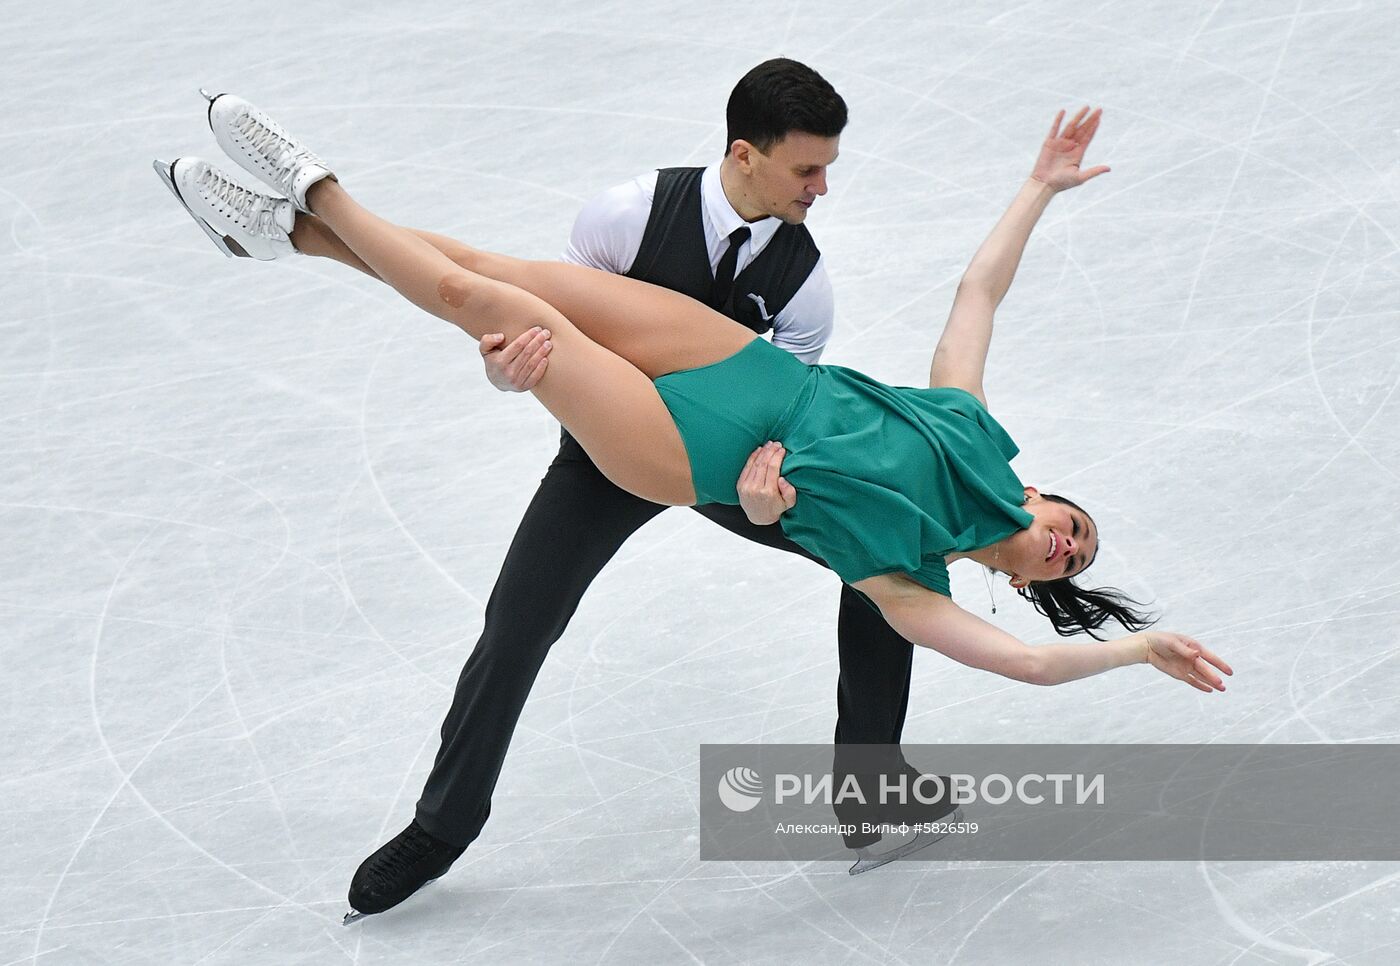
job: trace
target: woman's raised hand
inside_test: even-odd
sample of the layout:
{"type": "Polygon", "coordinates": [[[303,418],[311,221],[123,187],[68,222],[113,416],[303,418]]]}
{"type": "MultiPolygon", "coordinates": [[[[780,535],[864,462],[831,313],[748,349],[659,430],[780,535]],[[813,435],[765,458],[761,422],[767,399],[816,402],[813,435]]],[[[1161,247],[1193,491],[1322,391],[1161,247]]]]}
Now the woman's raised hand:
{"type": "Polygon", "coordinates": [[[1216,669],[1227,675],[1233,675],[1233,669],[1222,659],[1188,636],[1169,632],[1147,631],[1135,635],[1145,640],[1147,660],[1153,667],[1204,692],[1225,691],[1225,686],[1216,669]]]}
{"type": "Polygon", "coordinates": [[[1058,192],[1074,187],[1110,170],[1108,166],[1099,166],[1086,170],[1080,168],[1084,154],[1098,127],[1102,112],[1100,108],[1092,111],[1086,106],[1081,109],[1061,131],[1061,124],[1065,116],[1065,110],[1058,111],[1046,140],[1042,146],[1031,177],[1058,192]]]}
{"type": "Polygon", "coordinates": [[[756,525],[767,525],[777,522],[781,515],[796,504],[797,494],[795,488],[780,475],[781,465],[786,451],[780,443],[769,442],[753,451],[737,483],[739,503],[749,520],[756,525]]]}

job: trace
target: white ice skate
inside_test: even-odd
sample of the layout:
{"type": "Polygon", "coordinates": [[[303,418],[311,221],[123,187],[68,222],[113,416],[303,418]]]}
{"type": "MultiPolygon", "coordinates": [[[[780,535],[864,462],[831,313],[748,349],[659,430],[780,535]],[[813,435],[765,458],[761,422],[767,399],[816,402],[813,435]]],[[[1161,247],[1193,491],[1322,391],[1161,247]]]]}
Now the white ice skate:
{"type": "Polygon", "coordinates": [[[290,201],[255,191],[236,182],[210,163],[198,158],[178,158],[174,163],[157,160],[152,163],[156,173],[215,244],[229,257],[246,257],[267,261],[296,253],[289,236],[294,225],[295,209],[290,201]]]}
{"type": "MultiPolygon", "coordinates": [[[[879,868],[887,864],[920,851],[947,836],[948,832],[940,833],[916,830],[910,839],[881,852],[874,851],[873,847],[855,849],[857,860],[848,870],[848,874],[854,876],[879,868]]],[[[963,821],[963,814],[960,807],[940,821],[951,824],[963,821]]]]}
{"type": "Polygon", "coordinates": [[[209,102],[208,123],[220,147],[236,163],[293,202],[300,211],[311,213],[306,201],[306,192],[312,185],[325,178],[337,180],[326,164],[263,112],[243,99],[231,94],[212,95],[202,88],[200,92],[209,102]]]}

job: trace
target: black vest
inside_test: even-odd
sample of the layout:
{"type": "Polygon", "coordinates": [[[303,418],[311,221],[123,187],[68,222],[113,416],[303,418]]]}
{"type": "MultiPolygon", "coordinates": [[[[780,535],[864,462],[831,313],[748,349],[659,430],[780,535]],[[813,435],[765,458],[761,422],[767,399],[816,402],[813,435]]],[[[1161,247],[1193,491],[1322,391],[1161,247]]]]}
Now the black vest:
{"type": "MultiPolygon", "coordinates": [[[[702,168],[659,168],[653,203],[637,256],[626,276],[678,291],[709,305],[714,283],[705,236],[701,199],[702,168]]],[[[719,310],[761,335],[772,328],[772,319],[785,307],[807,279],[821,255],[805,227],[782,224],[763,251],[737,274],[728,304],[719,310]]],[[[588,459],[574,438],[561,427],[562,455],[566,452],[574,459],[588,459]]]]}
{"type": "MultiPolygon", "coordinates": [[[[709,304],[714,282],[705,236],[701,196],[702,168],[659,168],[653,202],[639,251],[626,276],[659,285],[709,304]]],[[[820,254],[805,226],[783,224],[758,256],[737,274],[729,302],[718,310],[761,335],[772,328],[772,319],[787,305],[814,269],[820,254]]]]}

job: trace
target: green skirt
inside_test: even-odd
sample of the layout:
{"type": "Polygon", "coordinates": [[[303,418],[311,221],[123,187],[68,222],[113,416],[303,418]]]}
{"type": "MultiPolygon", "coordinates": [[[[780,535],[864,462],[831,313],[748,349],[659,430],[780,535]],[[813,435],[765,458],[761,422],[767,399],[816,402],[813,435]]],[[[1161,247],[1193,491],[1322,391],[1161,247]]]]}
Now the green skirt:
{"type": "Polygon", "coordinates": [[[1033,516],[1021,508],[1024,488],[1008,463],[1020,451],[1005,430],[969,392],[953,388],[920,389],[888,386],[847,367],[805,364],[762,339],[757,339],[719,363],[665,375],[654,382],[685,443],[698,502],[738,504],[736,482],[751,452],[771,438],[787,449],[781,473],[798,491],[797,504],[779,519],[786,536],[823,560],[847,583],[884,573],[902,573],[943,594],[950,593],[944,556],[983,547],[1030,525],[1033,516]]]}

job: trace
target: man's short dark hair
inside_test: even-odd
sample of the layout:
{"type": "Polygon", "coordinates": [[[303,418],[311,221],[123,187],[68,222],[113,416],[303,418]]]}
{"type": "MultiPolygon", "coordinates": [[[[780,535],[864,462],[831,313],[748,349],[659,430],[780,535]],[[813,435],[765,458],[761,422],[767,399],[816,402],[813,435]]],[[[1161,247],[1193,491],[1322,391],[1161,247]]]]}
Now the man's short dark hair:
{"type": "Polygon", "coordinates": [[[795,131],[823,137],[834,137],[840,134],[847,122],[847,108],[843,99],[827,81],[805,64],[786,58],[775,58],[759,64],[742,77],[731,93],[726,111],[728,134],[726,154],[735,140],[743,139],[764,153],[791,132],[795,131]]]}

